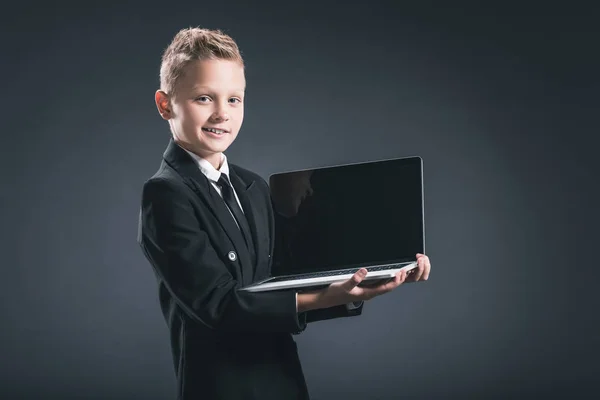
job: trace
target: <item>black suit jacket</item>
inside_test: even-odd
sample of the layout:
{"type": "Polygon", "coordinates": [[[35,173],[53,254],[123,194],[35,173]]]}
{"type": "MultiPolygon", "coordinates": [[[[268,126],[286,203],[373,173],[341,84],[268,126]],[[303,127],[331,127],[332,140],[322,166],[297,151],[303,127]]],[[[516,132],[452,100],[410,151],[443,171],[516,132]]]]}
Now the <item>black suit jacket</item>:
{"type": "Polygon", "coordinates": [[[170,331],[170,339],[178,388],[178,399],[307,399],[308,393],[292,334],[303,332],[308,322],[362,314],[362,307],[348,312],[344,306],[298,314],[296,310],[295,293],[291,291],[252,293],[237,289],[270,276],[274,246],[274,216],[267,183],[259,175],[230,163],[230,178],[249,222],[257,259],[253,265],[242,235],[223,200],[200,170],[192,157],[171,140],[164,154],[159,170],[144,184],[139,224],[138,240],[158,279],[160,305],[170,331]]]}

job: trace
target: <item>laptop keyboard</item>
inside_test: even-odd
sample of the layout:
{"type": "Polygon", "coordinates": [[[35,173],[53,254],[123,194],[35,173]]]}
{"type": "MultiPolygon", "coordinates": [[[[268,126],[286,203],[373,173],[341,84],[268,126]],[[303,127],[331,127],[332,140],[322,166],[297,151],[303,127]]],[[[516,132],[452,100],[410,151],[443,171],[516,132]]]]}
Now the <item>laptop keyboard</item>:
{"type": "MultiPolygon", "coordinates": [[[[290,276],[288,279],[294,279],[292,280],[301,279],[316,278],[323,277],[341,275],[349,274],[353,274],[357,272],[360,268],[355,268],[351,269],[341,270],[335,271],[331,271],[315,273],[310,273],[290,276]]],[[[400,268],[406,264],[404,263],[397,263],[393,264],[382,265],[375,267],[368,267],[366,268],[368,272],[372,272],[386,270],[391,269],[400,268]]]]}

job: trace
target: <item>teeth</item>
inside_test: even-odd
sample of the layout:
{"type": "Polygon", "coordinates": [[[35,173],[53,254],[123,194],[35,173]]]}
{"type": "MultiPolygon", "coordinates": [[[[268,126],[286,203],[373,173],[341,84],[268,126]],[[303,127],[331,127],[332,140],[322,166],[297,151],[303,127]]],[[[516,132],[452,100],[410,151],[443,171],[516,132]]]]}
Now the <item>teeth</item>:
{"type": "Polygon", "coordinates": [[[209,128],[205,128],[205,130],[218,134],[222,134],[226,132],[225,131],[217,129],[209,128]]]}

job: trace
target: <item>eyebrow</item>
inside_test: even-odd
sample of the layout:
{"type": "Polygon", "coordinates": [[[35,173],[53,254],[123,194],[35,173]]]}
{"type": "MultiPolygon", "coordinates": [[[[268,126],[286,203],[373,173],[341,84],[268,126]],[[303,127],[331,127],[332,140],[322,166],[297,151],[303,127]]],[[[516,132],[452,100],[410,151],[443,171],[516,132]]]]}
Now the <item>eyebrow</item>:
{"type": "MultiPolygon", "coordinates": [[[[202,86],[194,85],[192,88],[193,91],[202,91],[215,92],[217,91],[212,88],[207,86],[202,86]]],[[[245,87],[243,88],[234,89],[232,92],[236,93],[241,92],[245,92],[245,87]]]]}

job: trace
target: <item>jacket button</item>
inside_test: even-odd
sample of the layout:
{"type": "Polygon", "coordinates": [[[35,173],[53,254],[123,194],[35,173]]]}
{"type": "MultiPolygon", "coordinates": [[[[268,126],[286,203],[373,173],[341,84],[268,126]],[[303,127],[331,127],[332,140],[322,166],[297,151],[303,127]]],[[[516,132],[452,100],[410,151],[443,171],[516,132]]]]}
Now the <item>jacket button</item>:
{"type": "Polygon", "coordinates": [[[235,261],[237,258],[237,256],[235,252],[234,251],[230,251],[228,254],[228,258],[232,261],[235,261]]]}

